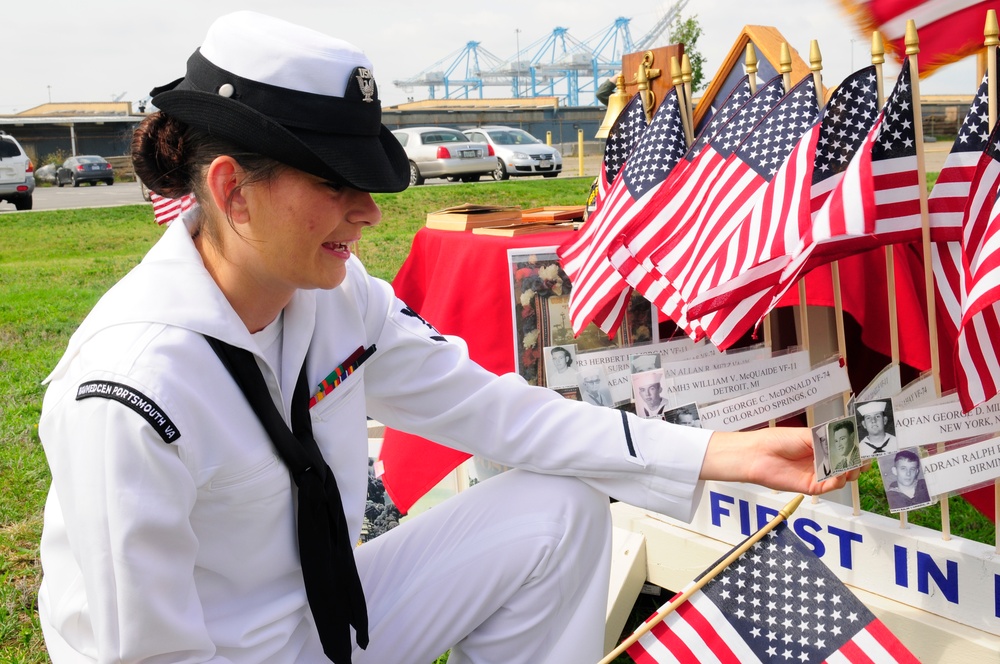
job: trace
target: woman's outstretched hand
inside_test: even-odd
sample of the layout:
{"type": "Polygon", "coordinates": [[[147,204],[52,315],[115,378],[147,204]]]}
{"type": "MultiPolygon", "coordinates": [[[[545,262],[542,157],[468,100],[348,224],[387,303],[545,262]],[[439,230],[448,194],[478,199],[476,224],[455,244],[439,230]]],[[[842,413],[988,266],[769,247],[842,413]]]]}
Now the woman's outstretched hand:
{"type": "Polygon", "coordinates": [[[816,495],[843,487],[847,481],[857,479],[862,469],[856,469],[821,482],[816,480],[811,429],[798,427],[776,427],[745,432],[714,432],[711,437],[699,479],[754,483],[776,490],[816,495]]]}

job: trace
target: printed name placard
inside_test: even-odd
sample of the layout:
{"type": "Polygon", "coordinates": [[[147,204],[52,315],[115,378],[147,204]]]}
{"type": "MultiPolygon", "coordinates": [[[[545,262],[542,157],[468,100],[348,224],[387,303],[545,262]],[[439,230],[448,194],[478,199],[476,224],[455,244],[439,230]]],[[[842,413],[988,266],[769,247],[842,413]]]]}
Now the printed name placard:
{"type": "Polygon", "coordinates": [[[770,357],[771,351],[762,347],[730,353],[718,353],[702,357],[667,362],[662,365],[664,376],[669,379],[729,369],[770,357]]]}
{"type": "Polygon", "coordinates": [[[678,403],[688,403],[709,404],[768,387],[808,371],[810,364],[808,351],[799,351],[742,363],[688,376],[677,376],[666,381],[666,391],[676,397],[678,403]]]}
{"type": "MultiPolygon", "coordinates": [[[[956,538],[945,542],[939,532],[911,524],[902,530],[898,520],[866,512],[854,517],[850,506],[837,504],[821,497],[816,505],[804,500],[789,520],[790,526],[814,553],[845,583],[993,634],[1000,636],[1000,557],[996,556],[993,546],[956,538]]],[[[778,494],[754,485],[706,482],[699,508],[689,525],[659,514],[657,520],[735,545],[764,525],[792,498],[792,494],[778,494]]]]}
{"type": "Polygon", "coordinates": [[[879,373],[864,389],[860,391],[856,398],[857,401],[868,401],[889,398],[899,394],[902,389],[901,380],[900,368],[898,364],[890,364],[879,373]]]}
{"type": "Polygon", "coordinates": [[[1000,439],[990,439],[926,457],[921,462],[922,470],[930,495],[940,495],[993,480],[1000,477],[1000,439]]]}
{"type": "Polygon", "coordinates": [[[902,408],[908,406],[913,406],[933,400],[935,397],[935,388],[934,379],[932,374],[926,374],[916,379],[903,388],[898,394],[892,396],[893,404],[894,408],[902,408]]]}
{"type": "Polygon", "coordinates": [[[602,368],[607,378],[606,386],[610,391],[614,404],[618,405],[630,402],[632,398],[631,375],[631,365],[630,356],[635,353],[633,348],[613,349],[578,354],[576,360],[578,372],[584,373],[589,369],[595,369],[602,368]]]}
{"type": "Polygon", "coordinates": [[[790,378],[773,386],[699,409],[702,426],[709,429],[732,431],[743,429],[781,418],[849,390],[850,386],[846,369],[838,358],[804,374],[790,378]]]}
{"type": "Polygon", "coordinates": [[[900,448],[905,448],[938,443],[1000,432],[1000,396],[975,408],[967,414],[963,412],[956,394],[952,394],[928,404],[895,410],[896,437],[900,448]]]}

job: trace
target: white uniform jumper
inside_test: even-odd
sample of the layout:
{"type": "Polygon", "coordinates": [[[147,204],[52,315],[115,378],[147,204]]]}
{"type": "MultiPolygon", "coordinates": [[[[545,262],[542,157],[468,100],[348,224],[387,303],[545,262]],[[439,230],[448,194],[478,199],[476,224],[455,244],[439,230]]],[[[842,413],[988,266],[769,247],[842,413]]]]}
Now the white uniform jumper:
{"type": "Polygon", "coordinates": [[[298,291],[283,313],[280,376],[274,370],[206,270],[192,240],[193,214],[175,223],[136,268],[104,296],[73,337],[51,377],[39,429],[53,476],[41,546],[44,576],[39,595],[40,617],[50,655],[55,664],[86,662],[325,662],[305,595],[296,545],[293,484],[255,414],[202,335],[209,335],[256,353],[272,395],[286,419],[294,386],[305,356],[310,384],[317,385],[357,349],[375,344],[378,350],[311,410],[314,435],[339,485],[352,539],[360,533],[368,481],[366,415],[399,429],[520,469],[490,479],[355,550],[368,603],[371,643],[367,651],[355,650],[354,662],[427,664],[452,645],[452,662],[576,662],[600,658],[611,547],[607,495],[682,519],[690,519],[699,493],[696,480],[710,433],[566,400],[554,392],[525,385],[517,375],[494,376],[471,361],[461,341],[443,338],[395,298],[389,285],[366,274],[359,261],[351,259],[344,284],[330,291],[298,291]]]}

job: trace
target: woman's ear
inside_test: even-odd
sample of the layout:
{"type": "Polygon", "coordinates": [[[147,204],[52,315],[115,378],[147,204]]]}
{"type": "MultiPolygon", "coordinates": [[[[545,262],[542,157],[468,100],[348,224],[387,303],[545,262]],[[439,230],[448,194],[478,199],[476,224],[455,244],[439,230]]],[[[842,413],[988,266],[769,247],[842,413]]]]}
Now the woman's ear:
{"type": "Polygon", "coordinates": [[[246,199],[243,194],[240,184],[246,174],[241,166],[232,156],[223,155],[214,159],[207,171],[207,185],[215,206],[224,217],[236,224],[249,222],[249,216],[246,199]]]}

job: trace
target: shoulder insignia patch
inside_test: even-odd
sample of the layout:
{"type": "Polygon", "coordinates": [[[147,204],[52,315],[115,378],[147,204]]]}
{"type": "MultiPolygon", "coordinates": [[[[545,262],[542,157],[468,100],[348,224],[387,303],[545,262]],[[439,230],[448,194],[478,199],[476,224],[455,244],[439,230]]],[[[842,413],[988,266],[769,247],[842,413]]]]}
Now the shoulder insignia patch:
{"type": "Polygon", "coordinates": [[[434,327],[408,306],[404,306],[400,311],[402,314],[420,321],[432,334],[428,338],[437,341],[445,342],[448,340],[438,332],[434,327]]]}
{"type": "Polygon", "coordinates": [[[80,385],[75,400],[81,400],[85,398],[98,397],[113,400],[123,404],[139,414],[156,430],[164,441],[169,444],[175,442],[181,437],[180,432],[165,413],[160,408],[157,404],[143,394],[126,385],[115,382],[98,380],[85,382],[80,385]]]}

